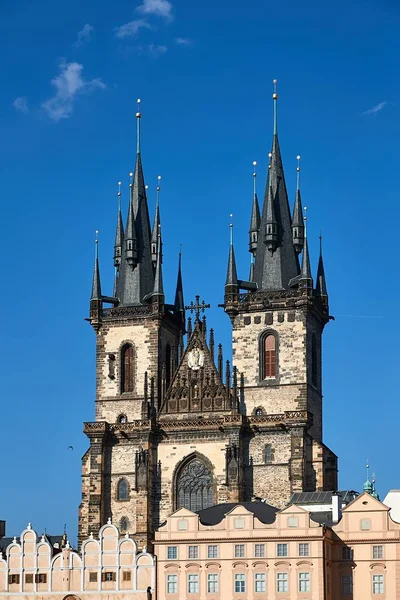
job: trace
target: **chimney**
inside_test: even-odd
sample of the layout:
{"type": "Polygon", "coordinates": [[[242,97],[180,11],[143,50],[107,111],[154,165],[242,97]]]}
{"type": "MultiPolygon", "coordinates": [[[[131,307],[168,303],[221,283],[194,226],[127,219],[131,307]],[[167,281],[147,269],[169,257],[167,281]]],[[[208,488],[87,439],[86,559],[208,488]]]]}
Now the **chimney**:
{"type": "Polygon", "coordinates": [[[332,513],[332,522],[333,524],[337,524],[340,520],[342,516],[341,505],[342,507],[342,498],[341,494],[337,492],[333,492],[332,495],[332,503],[331,507],[332,513]]]}

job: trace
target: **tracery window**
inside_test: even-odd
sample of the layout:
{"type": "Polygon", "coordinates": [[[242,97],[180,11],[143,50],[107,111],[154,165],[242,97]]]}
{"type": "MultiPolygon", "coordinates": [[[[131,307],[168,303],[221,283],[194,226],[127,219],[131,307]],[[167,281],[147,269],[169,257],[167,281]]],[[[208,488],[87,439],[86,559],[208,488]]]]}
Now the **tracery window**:
{"type": "Polygon", "coordinates": [[[260,351],[260,359],[261,379],[275,378],[277,374],[277,340],[276,336],[272,332],[268,332],[261,338],[260,351]]]}
{"type": "Polygon", "coordinates": [[[123,501],[128,500],[128,484],[126,479],[122,479],[118,482],[117,489],[117,500],[123,501]]]}
{"type": "Polygon", "coordinates": [[[134,372],[134,365],[133,348],[129,343],[122,348],[121,355],[121,392],[133,392],[134,372]]]}
{"type": "Polygon", "coordinates": [[[210,469],[200,460],[196,458],[184,465],[177,478],[176,491],[176,497],[177,509],[183,507],[195,512],[214,505],[213,488],[213,481],[210,469]]]}

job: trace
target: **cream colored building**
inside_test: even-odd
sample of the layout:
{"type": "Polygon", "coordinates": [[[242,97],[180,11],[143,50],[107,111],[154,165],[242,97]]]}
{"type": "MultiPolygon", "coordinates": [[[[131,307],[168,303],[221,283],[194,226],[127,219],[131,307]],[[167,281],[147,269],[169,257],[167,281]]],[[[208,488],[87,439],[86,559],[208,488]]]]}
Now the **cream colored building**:
{"type": "Polygon", "coordinates": [[[109,523],[100,529],[98,540],[92,536],[84,542],[80,555],[72,550],[67,543],[65,548],[58,550],[51,546],[45,535],[40,539],[30,525],[7,547],[4,560],[0,557],[0,599],[13,598],[20,598],[24,600],[85,600],[104,597],[108,600],[150,600],[155,597],[155,562],[153,556],[144,549],[139,552],[134,541],[126,536],[120,536],[117,527],[109,523]]]}
{"type": "Polygon", "coordinates": [[[234,506],[226,505],[226,516],[221,506],[203,511],[200,516],[185,509],[176,511],[156,533],[155,550],[157,561],[158,600],[229,600],[262,600],[269,599],[294,600],[361,600],[400,599],[400,524],[394,522],[389,515],[389,508],[367,493],[363,493],[344,508],[339,523],[330,527],[314,521],[316,515],[294,504],[273,515],[269,506],[261,503],[247,503],[234,506]]]}

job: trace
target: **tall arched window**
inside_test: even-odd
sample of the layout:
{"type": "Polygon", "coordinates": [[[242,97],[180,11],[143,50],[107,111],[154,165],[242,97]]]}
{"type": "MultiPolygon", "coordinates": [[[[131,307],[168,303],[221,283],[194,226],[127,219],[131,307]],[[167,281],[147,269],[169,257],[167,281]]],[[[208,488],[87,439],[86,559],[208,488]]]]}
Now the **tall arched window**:
{"type": "Polygon", "coordinates": [[[118,482],[117,489],[117,500],[118,500],[122,501],[130,499],[128,497],[128,484],[126,479],[122,479],[118,482]]]}
{"type": "Polygon", "coordinates": [[[262,354],[263,379],[271,377],[276,377],[277,366],[276,337],[272,333],[268,333],[263,340],[262,354]]]}
{"type": "Polygon", "coordinates": [[[195,512],[214,505],[213,482],[212,474],[209,468],[199,458],[195,458],[183,466],[178,475],[176,483],[176,509],[183,507],[195,512]]]}
{"type": "Polygon", "coordinates": [[[134,372],[134,365],[133,348],[129,343],[122,348],[121,355],[121,392],[133,392],[134,372]]]}
{"type": "Polygon", "coordinates": [[[266,444],[265,448],[264,457],[265,463],[268,464],[272,462],[272,451],[271,444],[266,444]]]}
{"type": "Polygon", "coordinates": [[[318,381],[318,369],[317,348],[317,341],[315,333],[313,333],[312,336],[311,350],[312,374],[312,384],[317,387],[318,381]]]}

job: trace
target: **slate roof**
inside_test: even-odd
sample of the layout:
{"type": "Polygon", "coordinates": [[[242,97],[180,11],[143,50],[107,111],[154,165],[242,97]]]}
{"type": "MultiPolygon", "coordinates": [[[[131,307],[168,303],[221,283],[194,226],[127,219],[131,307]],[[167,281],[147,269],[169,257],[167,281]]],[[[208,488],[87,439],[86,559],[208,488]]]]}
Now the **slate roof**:
{"type": "MultiPolygon", "coordinates": [[[[336,492],[330,491],[318,491],[316,492],[301,492],[292,494],[289,503],[298,505],[317,504],[331,504],[332,500],[332,495],[336,492]]],[[[341,495],[343,503],[348,504],[358,496],[359,496],[359,493],[353,490],[346,490],[337,492],[337,493],[341,495]]]]}
{"type": "Polygon", "coordinates": [[[197,513],[199,515],[201,523],[204,525],[215,525],[221,522],[225,515],[238,506],[242,506],[252,513],[264,524],[272,524],[275,520],[275,516],[279,509],[263,502],[240,502],[236,503],[231,503],[219,504],[202,510],[197,513]]]}

